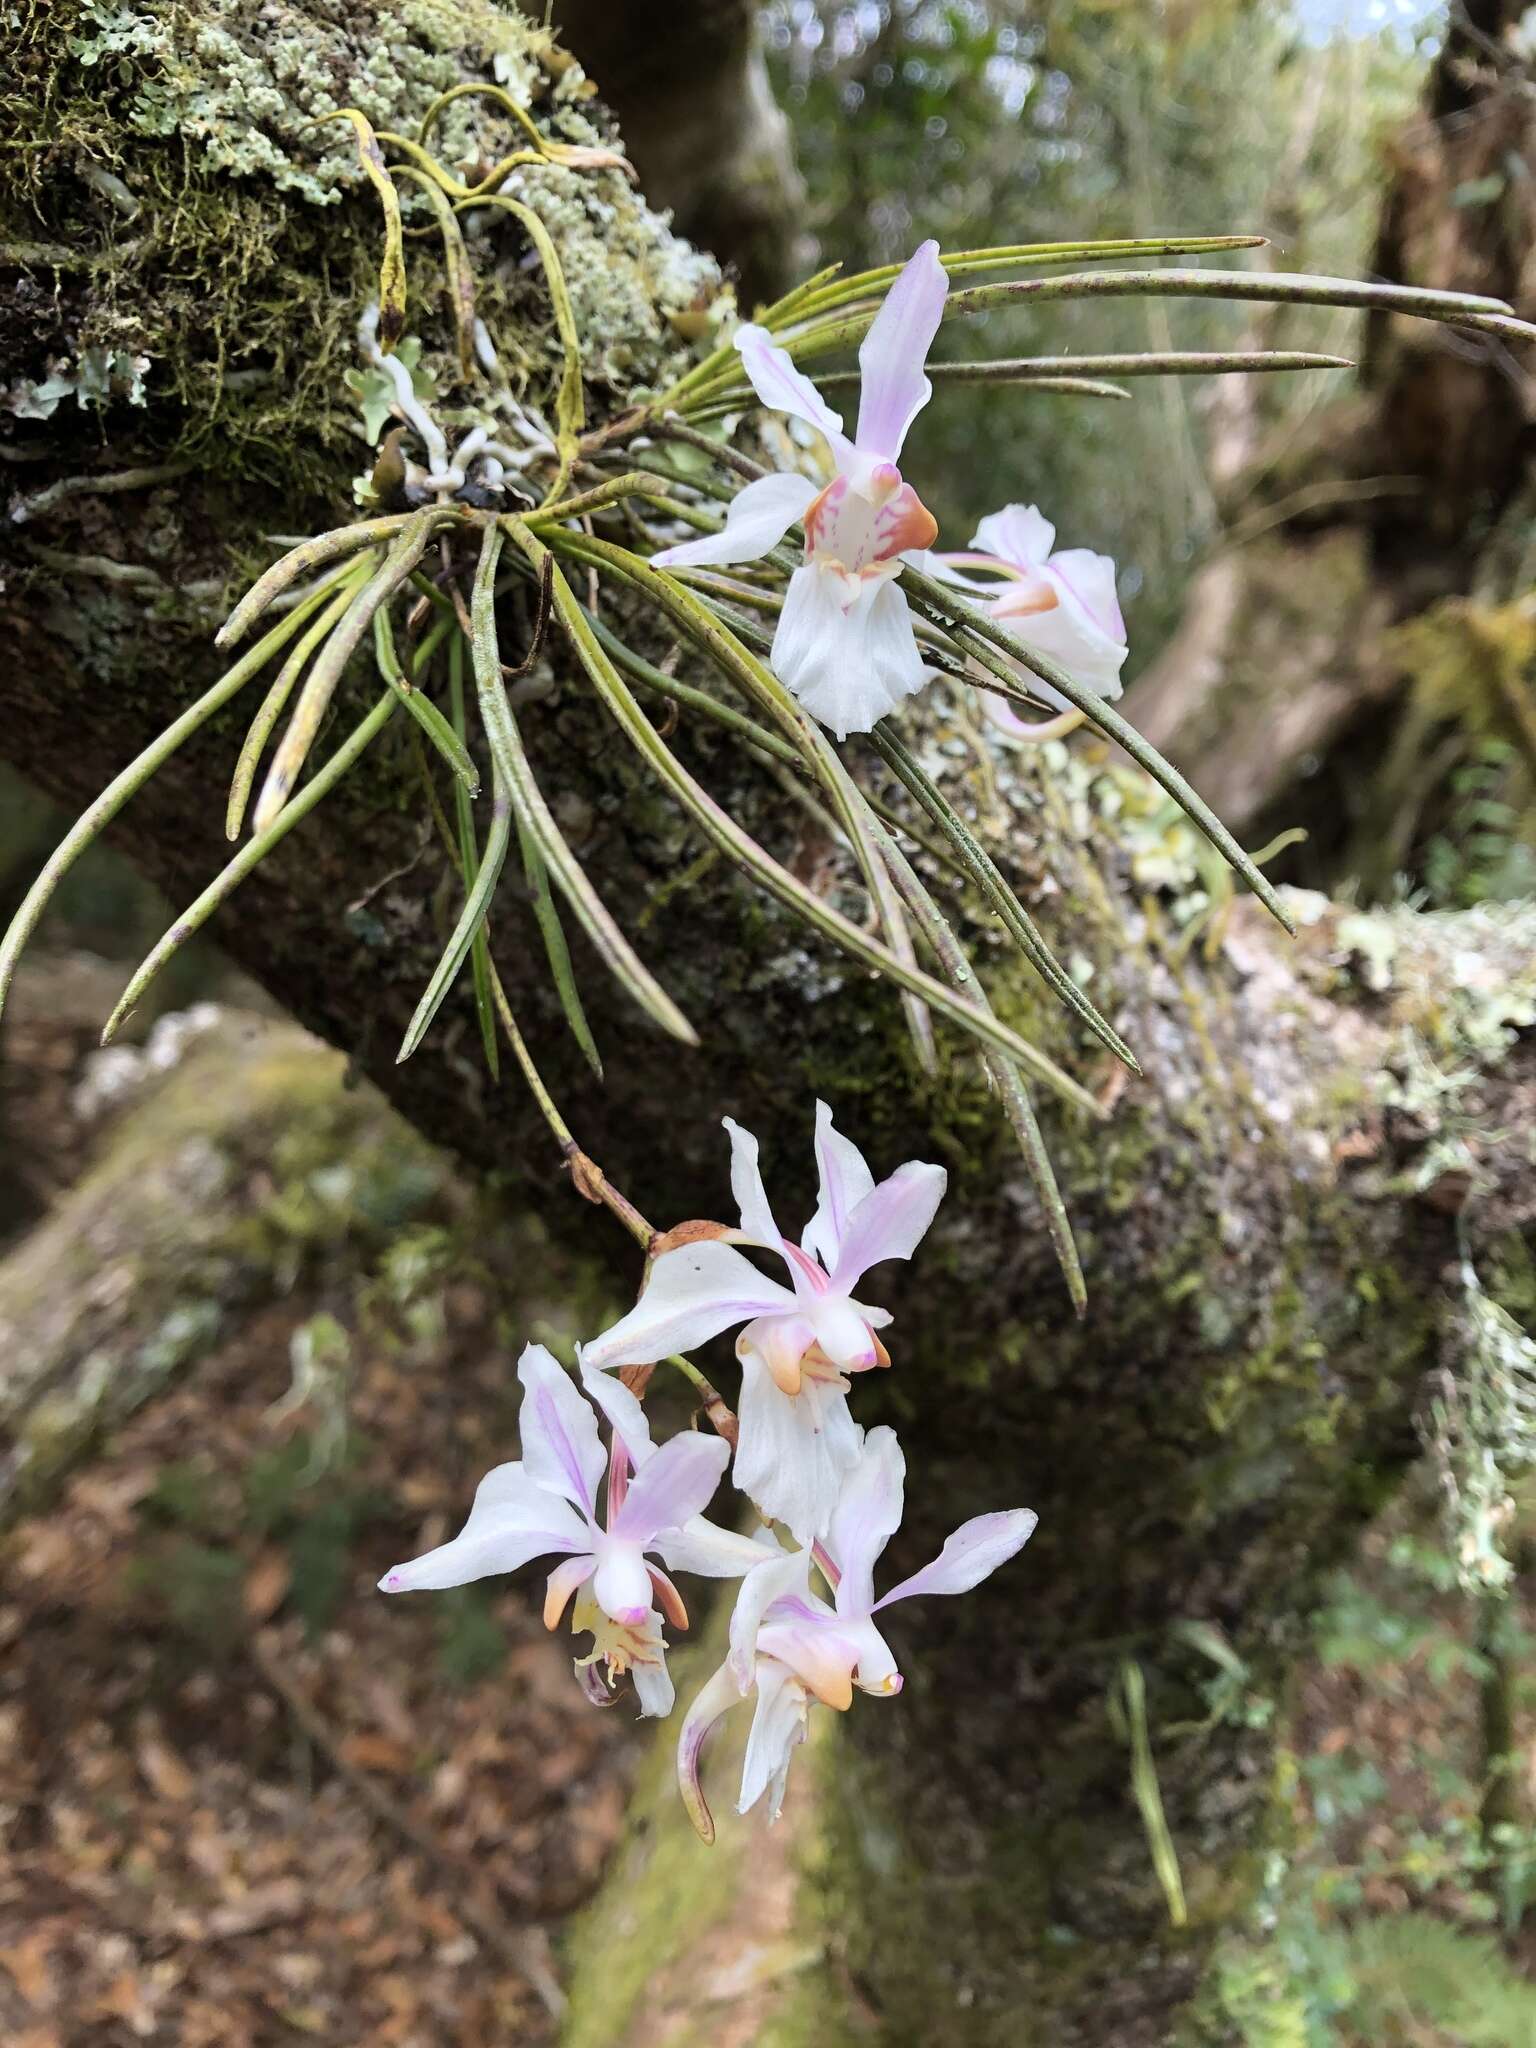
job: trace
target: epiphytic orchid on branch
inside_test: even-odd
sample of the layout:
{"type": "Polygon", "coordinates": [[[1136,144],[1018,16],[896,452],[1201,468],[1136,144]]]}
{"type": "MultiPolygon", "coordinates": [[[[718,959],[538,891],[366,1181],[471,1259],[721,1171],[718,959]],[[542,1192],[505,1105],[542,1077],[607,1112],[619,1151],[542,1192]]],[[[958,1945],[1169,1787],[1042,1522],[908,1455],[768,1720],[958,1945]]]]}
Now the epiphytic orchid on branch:
{"type": "MultiPolygon", "coordinates": [[[[491,918],[513,834],[559,1008],[595,1073],[602,1070],[562,923],[574,915],[610,971],[657,1027],[690,1044],[695,1034],[596,893],[535,773],[505,680],[543,658],[548,629],[560,633],[605,711],[698,831],[806,927],[899,990],[918,1061],[937,1068],[936,1020],[957,1026],[989,1074],[1018,1139],[1075,1301],[1082,1278],[1025,1083],[1038,1082],[1092,1115],[1095,1095],[990,1009],[954,929],[919,871],[929,832],[1044,981],[1108,1052],[1135,1070],[1134,1054],[1057,960],[1011,884],[896,728],[899,711],[928,675],[1022,706],[1065,706],[1132,755],[1283,922],[1275,892],[1199,797],[1108,704],[1112,647],[1125,644],[1101,574],[1097,596],[1081,578],[1089,550],[1039,554],[1043,520],[1022,551],[996,544],[1010,591],[967,590],[924,569],[933,522],[898,467],[907,429],[933,389],[925,360],[941,321],[1107,295],[1203,297],[1366,308],[1442,322],[1513,344],[1536,337],[1500,300],[1264,272],[1103,267],[1220,255],[1260,245],[1258,236],[1163,237],[937,252],[848,276],[826,268],[678,370],[657,396],[597,419],[557,237],[538,207],[544,170],[617,184],[630,171],[617,152],[549,140],[509,88],[474,83],[442,98],[414,138],[374,129],[357,109],[342,109],[385,217],[378,297],[358,325],[367,439],[389,427],[373,471],[353,487],[369,512],[293,549],[259,578],[218,636],[230,648],[259,620],[279,621],[91,804],[38,877],[0,943],[0,1005],[19,954],[65,872],[150,775],[251,680],[277,666],[235,766],[227,826],[239,837],[268,743],[294,703],[254,804],[253,835],[143,961],[107,1027],[114,1031],[163,965],[353,768],[401,709],[412,722],[425,799],[463,889],[462,912],[405,1039],[413,1052],[467,969],[488,1060],[496,1064],[498,1024],[567,1157],[576,1151],[495,976],[491,918]],[[873,908],[873,931],[808,887],[705,791],[643,710],[635,690],[663,696],[755,752],[846,848],[873,908]],[[548,301],[549,374],[514,392],[477,301],[470,249],[499,257],[509,236],[524,244],[548,301]],[[777,475],[699,427],[757,401],[795,416],[822,442],[777,475]],[[470,184],[432,154],[433,129],[447,104],[477,93],[512,127],[490,170],[470,184]],[[402,331],[411,294],[407,224],[439,239],[447,303],[425,380],[402,331]],[[823,731],[864,732],[921,814],[921,828],[880,801],[823,731]],[[326,759],[311,765],[326,713],[371,668],[383,690],[326,759]],[[862,399],[853,439],[802,368],[827,360],[826,389],[849,381],[836,359],[858,351],[862,399]],[[715,688],[669,674],[643,648],[647,615],[678,637],[715,688]],[[777,545],[799,520],[807,546],[798,564],[777,545]],[[519,642],[507,647],[512,605],[521,605],[519,642]],[[599,617],[603,591],[628,599],[599,617]]],[[[936,376],[1124,399],[1104,378],[1337,366],[1306,352],[1166,352],[929,365],[936,376]]]]}

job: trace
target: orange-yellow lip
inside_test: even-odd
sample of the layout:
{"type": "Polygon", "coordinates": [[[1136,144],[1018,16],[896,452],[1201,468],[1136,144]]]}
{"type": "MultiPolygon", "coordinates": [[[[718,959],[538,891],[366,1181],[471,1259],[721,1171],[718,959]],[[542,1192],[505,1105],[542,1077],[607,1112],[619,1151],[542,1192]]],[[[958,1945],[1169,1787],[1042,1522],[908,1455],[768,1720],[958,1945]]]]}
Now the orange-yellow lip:
{"type": "Polygon", "coordinates": [[[888,556],[929,549],[938,535],[938,525],[932,514],[910,486],[904,486],[891,503],[895,513],[894,525],[882,533],[883,550],[888,556]]]}

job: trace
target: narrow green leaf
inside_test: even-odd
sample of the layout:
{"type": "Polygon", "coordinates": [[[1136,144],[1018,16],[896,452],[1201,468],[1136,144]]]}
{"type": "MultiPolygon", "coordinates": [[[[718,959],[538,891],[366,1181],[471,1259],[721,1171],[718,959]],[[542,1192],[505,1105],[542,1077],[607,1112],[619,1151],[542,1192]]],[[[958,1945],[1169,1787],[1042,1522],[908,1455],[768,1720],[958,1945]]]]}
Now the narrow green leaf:
{"type": "Polygon", "coordinates": [[[398,166],[395,175],[409,176],[423,188],[432,208],[443,242],[445,277],[456,334],[460,374],[466,381],[474,374],[476,362],[474,336],[476,301],[474,274],[459,221],[440,181],[415,165],[398,166]]]}
{"type": "Polygon", "coordinates": [[[254,811],[254,829],[264,831],[274,820],[290,796],[343,671],[375,615],[410,576],[422,556],[434,523],[432,510],[415,513],[397,535],[382,564],[356,594],[344,615],[326,640],[311,669],[265,779],[254,811]]]}
{"type": "MultiPolygon", "coordinates": [[[[271,566],[241,599],[215,636],[215,645],[221,648],[233,645],[282,592],[306,574],[384,540],[390,540],[422,514],[410,512],[355,522],[316,536],[294,548],[271,566]]],[[[434,525],[448,523],[461,515],[447,507],[432,512],[434,525]]]]}
{"type": "MultiPolygon", "coordinates": [[[[945,320],[998,310],[1016,303],[1050,303],[1096,297],[1211,297],[1231,302],[1304,303],[1396,312],[1525,343],[1536,338],[1536,327],[1518,319],[1504,301],[1472,295],[1344,279],[1278,273],[1167,268],[1137,272],[1090,272],[973,286],[950,295],[944,313],[945,320]]],[[[880,308],[875,304],[819,321],[779,340],[796,363],[803,364],[830,353],[859,346],[880,308]]],[[[680,404],[670,393],[665,402],[694,415],[739,395],[742,405],[755,403],[738,360],[723,357],[708,381],[691,387],[680,404]]]]}
{"type": "MultiPolygon", "coordinates": [[[[319,618],[314,620],[284,663],[253,718],[235,765],[226,810],[225,835],[232,843],[239,838],[257,766],[272,731],[298,679],[315,650],[344,615],[369,570],[348,562],[336,574],[331,601],[319,618]]],[[[315,601],[325,593],[316,592],[315,601]]],[[[371,551],[365,562],[372,562],[371,551]]]]}
{"type": "MultiPolygon", "coordinates": [[[[988,1048],[979,1055],[986,1073],[996,1086],[1040,1200],[1050,1239],[1076,1313],[1081,1316],[1088,1306],[1086,1285],[1070,1222],[1028,1092],[1015,1062],[988,1048]]],[[[882,851],[898,888],[907,899],[921,930],[956,991],[990,1015],[990,1001],[951,927],[914,868],[889,834],[882,834],[882,851]]]]}
{"type": "Polygon", "coordinates": [[[1313,304],[1400,313],[1524,341],[1536,340],[1536,327],[1515,317],[1512,307],[1500,299],[1404,285],[1269,271],[1227,271],[1171,268],[1142,271],[1073,273],[1066,276],[974,286],[950,296],[945,317],[959,317],[1028,302],[1051,302],[1100,297],[1212,297],[1227,301],[1313,304]]]}
{"type": "Polygon", "coordinates": [[[480,599],[484,578],[484,603],[475,617],[474,661],[482,715],[492,753],[506,778],[519,819],[534,839],[552,875],[600,957],[641,1007],[672,1035],[693,1046],[699,1042],[693,1028],[642,961],[607,910],[568,845],[543,796],[527,756],[496,658],[493,600],[494,566],[503,539],[499,527],[487,528],[475,596],[480,599]]]}
{"type": "MultiPolygon", "coordinates": [[[[500,1079],[500,1056],[495,999],[495,975],[490,953],[488,920],[482,921],[471,945],[471,965],[476,1007],[486,1057],[493,1079],[500,1079]]],[[[467,753],[467,730],[463,669],[466,644],[450,604],[449,613],[452,623],[448,657],[449,716],[455,737],[467,753]]],[[[472,888],[480,869],[479,850],[469,788],[456,776],[453,787],[460,861],[465,888],[472,888]]],[[[425,672],[418,655],[417,674],[425,672]]]]}
{"type": "MultiPolygon", "coordinates": [[[[442,955],[410,1021],[397,1057],[398,1064],[415,1053],[483,930],[511,838],[512,800],[498,769],[493,767],[491,820],[478,870],[468,884],[465,903],[442,955]]],[[[391,704],[399,701],[391,694],[391,704]]]]}
{"type": "Polygon", "coordinates": [[[535,837],[519,815],[517,822],[520,847],[531,901],[566,1022],[598,1080],[603,1080],[603,1064],[580,998],[564,930],[549,885],[548,870],[535,837]]]}
{"type": "Polygon", "coordinates": [[[958,852],[967,871],[1030,962],[1059,997],[1116,1057],[1138,1076],[1142,1071],[1130,1049],[1052,954],[1034,922],[988,852],[906,746],[889,718],[876,725],[870,737],[881,755],[958,852]]]}
{"type": "MultiPolygon", "coordinates": [[[[930,1007],[1031,1069],[1059,1093],[1097,1118],[1103,1114],[1093,1096],[1045,1056],[1002,1023],[961,1000],[949,986],[897,960],[886,947],[836,911],[768,855],[693,779],[653,728],[589,626],[563,572],[553,579],[556,610],[562,627],[602,699],[629,740],[714,844],[795,914],[861,964],[920,994],[930,1007]]],[[[585,561],[608,561],[608,555],[591,552],[606,545],[562,532],[557,538],[559,549],[585,561]]],[[[509,527],[537,569],[547,549],[520,521],[508,519],[509,527]]],[[[630,556],[649,588],[664,584],[664,577],[630,556]]],[[[674,584],[668,599],[685,599],[687,594],[674,584]]]]}
{"type": "Polygon", "coordinates": [[[399,662],[387,604],[381,604],[373,616],[376,661],[383,679],[396,691],[404,705],[470,797],[478,794],[480,783],[479,770],[450,722],[421,690],[407,682],[399,662]]]}
{"type": "Polygon", "coordinates": [[[1138,1664],[1125,1658],[1120,1665],[1120,1685],[1130,1744],[1132,1790],[1144,1825],[1154,1869],[1165,1897],[1172,1925],[1181,1928],[1187,1924],[1187,1909],[1176,1850],[1168,1827],[1148,1731],[1144,1679],[1138,1664]]]}
{"type": "MultiPolygon", "coordinates": [[[[1267,238],[1255,234],[1205,237],[1155,237],[1003,246],[941,255],[941,262],[951,277],[980,273],[990,269],[1043,267],[1067,261],[1113,261],[1142,256],[1202,254],[1265,246],[1267,238]]],[[[883,295],[899,273],[901,265],[891,264],[845,277],[834,275],[842,266],[818,273],[763,313],[759,321],[783,341],[786,328],[856,299],[883,295]]],[[[734,350],[728,342],[692,368],[658,403],[661,410],[676,405],[680,394],[690,393],[711,382],[734,361],[734,350]]]]}
{"type": "Polygon", "coordinates": [[[407,286],[403,241],[403,226],[398,193],[382,156],[373,127],[364,114],[353,107],[320,116],[317,122],[342,119],[352,124],[357,138],[359,161],[381,201],[385,218],[385,244],[379,276],[379,341],[383,353],[391,353],[404,331],[407,286]]]}
{"type": "Polygon", "coordinates": [[[108,1045],[159,972],[282,838],[295,827],[347,773],[391,716],[399,701],[393,692],[386,692],[341,746],[267,828],[248,841],[190,907],[163,936],[132,977],[102,1034],[102,1045],[108,1045]]]}
{"type": "Polygon", "coordinates": [[[0,941],[0,1010],[6,1000],[18,959],[65,874],[132,797],[181,746],[245,686],[302,626],[326,593],[323,589],[313,592],[242,657],[213,686],[166,727],[83,812],[50,857],[28,891],[0,941]]]}
{"type": "MultiPolygon", "coordinates": [[[[927,364],[926,373],[935,384],[995,382],[1045,388],[1055,384],[1114,377],[1297,372],[1311,370],[1347,370],[1356,366],[1348,357],[1304,351],[1178,351],[1070,356],[1041,356],[927,364]]],[[[858,371],[821,373],[817,387],[825,390],[859,383],[858,371]]],[[[1112,385],[1093,385],[1096,390],[1127,396],[1112,385]]]]}

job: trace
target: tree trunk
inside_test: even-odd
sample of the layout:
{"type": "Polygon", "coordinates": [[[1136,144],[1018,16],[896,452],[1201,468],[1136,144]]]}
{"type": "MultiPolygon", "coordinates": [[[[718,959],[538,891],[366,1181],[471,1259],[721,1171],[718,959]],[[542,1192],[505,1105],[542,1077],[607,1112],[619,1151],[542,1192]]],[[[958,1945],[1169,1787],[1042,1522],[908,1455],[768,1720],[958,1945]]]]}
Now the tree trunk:
{"type": "Polygon", "coordinates": [[[678,232],[715,253],[737,273],[744,312],[781,294],[792,282],[804,235],[800,219],[805,199],[786,118],[774,101],[759,41],[759,12],[752,0],[691,0],[669,7],[663,29],[653,11],[642,7],[615,8],[609,0],[559,0],[553,18],[578,57],[600,81],[652,204],[671,209],[678,232]]]}
{"type": "MultiPolygon", "coordinates": [[[[965,1050],[949,1043],[936,1081],[916,1070],[892,992],[828,953],[716,862],[634,768],[558,646],[527,738],[584,865],[702,1036],[687,1056],[656,1035],[583,949],[576,966],[608,1076],[599,1087],[564,1033],[526,906],[502,883],[495,958],[547,1078],[583,1145],[658,1223],[728,1211],[722,1112],[758,1129],[783,1212],[808,1205],[812,1094],[825,1094],[882,1169],[916,1154],[949,1166],[952,1192],[918,1261],[889,1280],[895,1371],[858,1393],[861,1421],[895,1420],[911,1456],[909,1517],[892,1573],[981,1508],[1033,1505],[1041,1531],[1007,1575],[900,1632],[909,1683],[900,1703],[863,1702],[819,1772],[816,1969],[793,1981],[823,2016],[807,2038],[841,2039],[855,2007],[888,2040],[1135,2047],[1167,2038],[1219,1929],[1252,1897],[1267,1818],[1266,1736],[1247,1728],[1180,1745],[1160,1731],[1193,1717],[1205,1666],[1173,1624],[1216,1627],[1262,1686],[1279,1685],[1317,1569],[1338,1555],[1414,1448],[1413,1403],[1436,1349],[1459,1241],[1531,1223],[1533,1176],[1514,1134],[1530,1111],[1531,920],[1349,916],[1311,899],[1295,946],[1249,907],[1214,904],[1203,942],[1192,944],[1210,875],[1182,828],[1128,851],[1141,782],[1087,748],[1063,766],[967,752],[937,691],[911,708],[906,727],[1147,1069],[1136,1083],[1087,1050],[983,918],[956,901],[1000,1012],[1098,1090],[1109,1120],[1040,1104],[1091,1282],[1087,1319],[1070,1314],[1031,1187],[965,1050]],[[1171,1929],[1108,1697],[1127,1657],[1145,1674],[1151,1740],[1191,1912],[1171,1929]]],[[[115,172],[142,210],[111,316],[140,318],[146,405],[110,414],[109,468],[185,460],[187,473],[122,498],[66,493],[19,527],[0,619],[14,655],[0,679],[0,745],[38,783],[78,806],[214,676],[206,596],[266,534],[347,517],[340,385],[352,312],[374,269],[376,214],[343,168],[324,208],[283,179],[149,135],[126,137],[115,172]],[[156,240],[185,173],[184,210],[215,200],[267,225],[246,253],[260,288],[222,271],[208,320],[174,352],[156,240]],[[289,368],[280,388],[209,381],[206,339],[226,321],[289,368]],[[320,247],[341,311],[313,299],[320,247]]],[[[548,1132],[515,1077],[489,1082],[466,988],[404,1066],[395,1052],[456,907],[404,734],[391,727],[317,814],[261,865],[220,919],[218,936],[300,1019],[350,1053],[422,1130],[505,1179],[563,1237],[604,1229],[563,1183],[548,1132]]],[[[588,406],[615,413],[677,353],[674,280],[689,262],[614,173],[596,172],[603,212],[571,203],[561,175],[533,173],[601,365],[588,406]]],[[[125,814],[120,841],[180,901],[225,859],[221,811],[241,720],[225,714],[173,759],[125,814]]],[[[74,253],[15,271],[4,316],[35,398],[49,351],[104,332],[102,218],[41,195],[74,253]]],[[[747,755],[687,717],[674,742],[720,800],[817,887],[848,902],[858,885],[843,856],[747,755]]],[[[496,43],[543,119],[552,107],[531,32],[485,10],[441,9],[443,65],[479,77],[496,43]]],[[[546,363],[542,314],[509,242],[491,284],[500,345],[546,363]]],[[[655,1939],[679,1962],[713,1893],[705,1851],[689,1849],[687,1904],[655,1939]]],[[[29,497],[99,459],[78,442],[48,450],[25,471],[29,497]]],[[[405,129],[441,81],[398,89],[390,124],[405,129]]],[[[357,46],[373,48],[392,0],[377,0],[357,46]]],[[[625,628],[665,649],[660,623],[629,617],[625,628]]],[[[321,8],[286,10],[321,40],[321,8]]],[[[84,88],[66,63],[52,104],[84,88]]]]}

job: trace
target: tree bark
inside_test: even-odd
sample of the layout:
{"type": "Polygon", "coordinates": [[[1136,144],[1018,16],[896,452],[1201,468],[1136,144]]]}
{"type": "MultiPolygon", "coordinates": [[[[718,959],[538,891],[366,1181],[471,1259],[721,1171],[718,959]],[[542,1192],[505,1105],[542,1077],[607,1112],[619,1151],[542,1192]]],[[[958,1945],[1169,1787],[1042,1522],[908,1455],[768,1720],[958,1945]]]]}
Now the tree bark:
{"type": "Polygon", "coordinates": [[[678,232],[715,253],[737,273],[744,312],[781,294],[793,280],[804,235],[801,220],[806,192],[796,167],[788,122],[773,98],[761,49],[758,10],[751,0],[693,0],[668,8],[664,22],[644,7],[615,8],[609,0],[559,0],[553,18],[577,55],[600,81],[652,203],[671,209],[678,232]]]}
{"type": "MultiPolygon", "coordinates": [[[[889,1567],[897,1575],[967,1514],[1018,1503],[1040,1511],[1039,1535],[999,1582],[900,1631],[909,1685],[900,1703],[864,1701],[817,1776],[822,1789],[814,1981],[841,2030],[856,2006],[888,2042],[1141,2044],[1164,2040],[1195,1991],[1214,1935],[1252,1896],[1267,1810],[1264,1734],[1223,1728],[1181,1747],[1159,1731],[1195,1716],[1203,1666],[1173,1624],[1215,1626],[1265,1687],[1280,1684],[1316,1571],[1337,1556],[1414,1449],[1413,1403],[1437,1350],[1457,1245],[1532,1222],[1532,1171],[1515,1135],[1531,1107],[1532,925],[1516,916],[1355,918],[1312,900],[1295,946],[1245,904],[1193,935],[1210,873],[1179,829],[1133,852],[1125,820],[1142,786],[1089,748],[1062,767],[969,751],[937,692],[913,707],[906,727],[1146,1067],[1136,1082],[1088,1051],[980,913],[953,898],[1000,1012],[1098,1090],[1108,1121],[1040,1104],[1091,1282],[1089,1316],[1070,1315],[1034,1195],[965,1048],[946,1042],[936,1080],[915,1068],[893,993],[826,952],[717,863],[621,753],[573,665],[555,646],[527,738],[584,865],[703,1038],[687,1056],[647,1026],[584,949],[576,966],[608,1076],[599,1087],[563,1031],[527,908],[504,881],[495,919],[495,958],[552,1089],[589,1154],[659,1223],[729,1211],[721,1113],[757,1128],[782,1213],[809,1207],[811,1096],[823,1093],[882,1170],[915,1154],[949,1166],[951,1195],[917,1262],[886,1278],[896,1370],[858,1392],[861,1421],[895,1420],[911,1458],[908,1523],[889,1567]],[[1107,1698],[1125,1657],[1145,1673],[1153,1748],[1192,1913],[1171,1930],[1107,1698]],[[1434,1062],[1462,1077],[1448,1093],[1425,1078],[1434,1062]]],[[[230,474],[204,414],[150,382],[147,406],[110,415],[109,467],[170,455],[197,466],[127,499],[73,493],[18,530],[0,620],[15,655],[0,678],[0,746],[51,793],[79,806],[217,672],[197,591],[265,533],[347,516],[342,452],[322,511],[312,442],[275,455],[268,477],[230,474]]],[[[466,988],[403,1067],[395,1051],[456,907],[403,734],[391,728],[318,813],[257,870],[219,921],[223,943],[305,1023],[346,1050],[422,1130],[503,1179],[563,1237],[605,1228],[563,1183],[549,1134],[515,1077],[489,1082],[466,988]]],[[[119,838],[179,902],[227,856],[219,827],[240,718],[209,725],[136,799],[119,838]]],[[[858,898],[845,858],[750,758],[686,715],[674,741],[720,801],[824,892],[858,898]]],[[[609,373],[587,393],[596,416],[654,377],[672,339],[638,304],[598,339],[609,373]]],[[[371,275],[375,216],[351,183],[323,213],[334,274],[371,275]]],[[[613,180],[614,238],[664,250],[663,232],[613,180]]],[[[319,208],[268,188],[273,238],[301,246],[319,208]]],[[[178,146],[139,137],[124,179],[153,191],[178,146]]],[[[498,338],[537,351],[543,330],[509,284],[498,338]]],[[[83,463],[68,445],[27,469],[31,493],[83,463]]],[[[36,315],[30,270],[8,299],[13,327],[36,315]]],[[[699,1901],[659,1937],[681,1954],[699,1901]]],[[[664,650],[659,623],[630,615],[626,629],[664,650]]],[[[99,312],[85,285],[72,315],[86,332],[99,312]]]]}

